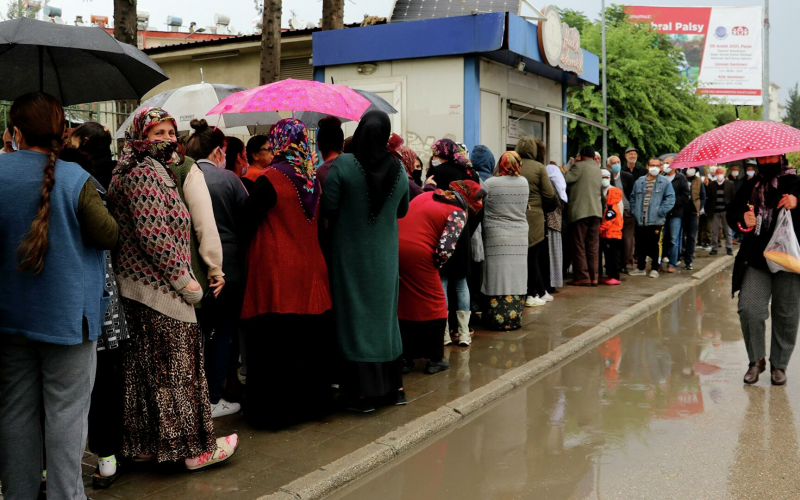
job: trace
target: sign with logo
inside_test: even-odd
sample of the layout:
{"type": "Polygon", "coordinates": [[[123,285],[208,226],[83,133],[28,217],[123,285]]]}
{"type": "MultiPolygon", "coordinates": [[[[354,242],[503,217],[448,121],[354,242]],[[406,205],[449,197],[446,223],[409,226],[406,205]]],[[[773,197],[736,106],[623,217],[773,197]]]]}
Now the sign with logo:
{"type": "Polygon", "coordinates": [[[664,34],[678,48],[683,50],[684,58],[679,65],[679,70],[697,86],[697,93],[718,97],[721,102],[737,105],[762,105],[763,77],[762,33],[763,13],[761,7],[683,7],[627,6],[625,10],[631,22],[651,24],[658,32],[664,34]]]}
{"type": "Polygon", "coordinates": [[[546,20],[539,21],[538,30],[538,36],[539,46],[544,62],[550,65],[578,75],[583,74],[583,52],[580,45],[580,34],[576,28],[570,27],[561,21],[560,15],[556,6],[548,6],[541,10],[546,20]]]}

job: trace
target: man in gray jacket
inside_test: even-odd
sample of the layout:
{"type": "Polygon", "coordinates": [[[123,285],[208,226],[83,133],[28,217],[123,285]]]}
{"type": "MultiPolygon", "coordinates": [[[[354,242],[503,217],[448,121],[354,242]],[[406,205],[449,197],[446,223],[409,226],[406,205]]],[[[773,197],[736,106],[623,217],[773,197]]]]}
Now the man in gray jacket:
{"type": "Polygon", "coordinates": [[[570,190],[568,210],[568,219],[573,245],[572,265],[573,269],[573,280],[567,284],[575,286],[597,286],[598,282],[599,247],[599,231],[603,207],[601,202],[602,188],[602,178],[599,165],[595,160],[595,152],[592,146],[587,146],[580,150],[579,160],[565,174],[565,180],[570,190]]]}

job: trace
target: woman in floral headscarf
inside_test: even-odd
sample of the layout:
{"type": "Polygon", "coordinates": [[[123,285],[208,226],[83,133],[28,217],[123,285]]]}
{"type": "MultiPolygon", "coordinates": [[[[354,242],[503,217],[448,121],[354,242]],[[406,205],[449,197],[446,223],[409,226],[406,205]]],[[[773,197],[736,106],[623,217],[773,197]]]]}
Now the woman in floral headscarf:
{"type": "Polygon", "coordinates": [[[496,170],[496,176],[488,178],[484,183],[487,194],[484,204],[483,236],[485,259],[483,270],[482,293],[489,298],[483,317],[490,328],[498,330],[510,330],[520,328],[527,288],[527,247],[528,225],[526,215],[529,192],[528,181],[520,176],[521,158],[516,152],[511,151],[503,153],[496,170]]]}
{"type": "Polygon", "coordinates": [[[406,171],[409,181],[409,196],[411,200],[423,193],[423,191],[435,189],[435,184],[431,182],[426,183],[424,188],[417,182],[421,182],[422,165],[418,155],[410,148],[404,145],[403,139],[398,135],[393,132],[388,143],[387,147],[390,153],[400,160],[406,171]]]}
{"type": "Polygon", "coordinates": [[[468,206],[477,207],[484,192],[477,186],[471,186],[476,189],[461,189],[460,195],[453,191],[437,190],[433,193],[422,193],[410,203],[408,215],[399,221],[400,261],[400,291],[398,305],[398,314],[403,345],[404,373],[410,372],[414,367],[414,359],[426,359],[425,373],[432,374],[449,369],[449,364],[443,360],[444,349],[441,337],[447,323],[447,302],[438,271],[455,252],[459,239],[467,224],[467,213],[475,211],[468,206]]]}
{"type": "Polygon", "coordinates": [[[108,205],[120,228],[118,244],[113,256],[116,277],[131,338],[123,347],[123,370],[125,379],[123,424],[124,432],[122,454],[140,460],[174,461],[183,459],[190,470],[205,468],[229,459],[238,447],[237,434],[215,439],[207,386],[202,364],[200,334],[193,305],[202,299],[202,291],[192,272],[190,259],[191,217],[179,194],[171,165],[183,160],[177,152],[175,119],[159,108],[145,108],[137,113],[127,133],[123,156],[114,172],[108,194],[108,205]]]}
{"type": "Polygon", "coordinates": [[[330,353],[335,350],[335,336],[331,334],[328,312],[331,308],[328,273],[318,237],[320,185],[313,165],[306,126],[297,119],[284,119],[275,124],[269,135],[269,146],[275,154],[273,160],[257,179],[244,208],[243,228],[246,233],[253,234],[247,255],[248,268],[242,317],[248,356],[246,418],[257,427],[281,428],[318,415],[324,408],[327,392],[331,383],[330,353]],[[302,362],[295,356],[286,354],[302,352],[302,362]]]}
{"type": "Polygon", "coordinates": [[[469,159],[454,141],[449,139],[441,139],[431,146],[432,154],[428,171],[427,178],[432,176],[438,187],[449,187],[451,182],[465,180],[470,180],[480,184],[480,179],[469,159]]]}

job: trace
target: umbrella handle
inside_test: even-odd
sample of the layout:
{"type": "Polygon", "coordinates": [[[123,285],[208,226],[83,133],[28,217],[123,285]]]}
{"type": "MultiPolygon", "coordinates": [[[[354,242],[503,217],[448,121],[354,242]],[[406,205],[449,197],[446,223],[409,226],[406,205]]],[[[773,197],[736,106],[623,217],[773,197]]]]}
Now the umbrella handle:
{"type": "MultiPolygon", "coordinates": [[[[755,228],[755,226],[749,227],[743,227],[741,223],[737,222],[737,225],[740,232],[744,233],[748,233],[752,232],[755,228]]],[[[754,211],[754,207],[752,205],[748,204],[749,209],[749,213],[754,211]]]]}

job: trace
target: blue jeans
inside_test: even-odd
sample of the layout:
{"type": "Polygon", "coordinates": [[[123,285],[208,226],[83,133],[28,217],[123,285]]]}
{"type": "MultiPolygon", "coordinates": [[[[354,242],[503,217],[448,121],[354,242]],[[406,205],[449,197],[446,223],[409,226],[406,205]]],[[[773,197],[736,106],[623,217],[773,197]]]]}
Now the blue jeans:
{"type": "Polygon", "coordinates": [[[672,267],[676,266],[678,262],[679,243],[681,234],[682,218],[680,217],[667,217],[664,229],[664,243],[663,256],[668,257],[669,261],[668,265],[672,267]]]}
{"type": "MultiPolygon", "coordinates": [[[[465,277],[452,280],[455,287],[457,298],[457,311],[470,311],[470,295],[466,277],[465,277]]],[[[447,277],[441,276],[442,285],[445,292],[446,299],[447,301],[449,280],[447,277]]],[[[449,308],[449,300],[448,302],[448,310],[449,308]]]]}

